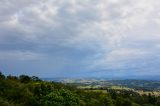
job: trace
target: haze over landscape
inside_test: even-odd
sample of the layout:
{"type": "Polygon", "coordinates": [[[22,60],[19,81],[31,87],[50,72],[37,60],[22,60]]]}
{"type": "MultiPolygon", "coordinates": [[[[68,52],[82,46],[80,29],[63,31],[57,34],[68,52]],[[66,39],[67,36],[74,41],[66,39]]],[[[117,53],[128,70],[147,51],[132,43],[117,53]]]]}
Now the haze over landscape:
{"type": "Polygon", "coordinates": [[[115,78],[122,78],[126,79],[131,78],[152,79],[152,78],[156,79],[160,78],[160,5],[160,0],[0,0],[0,70],[6,75],[19,75],[21,74],[34,75],[45,78],[50,77],[67,77],[71,78],[82,77],[115,78]]]}

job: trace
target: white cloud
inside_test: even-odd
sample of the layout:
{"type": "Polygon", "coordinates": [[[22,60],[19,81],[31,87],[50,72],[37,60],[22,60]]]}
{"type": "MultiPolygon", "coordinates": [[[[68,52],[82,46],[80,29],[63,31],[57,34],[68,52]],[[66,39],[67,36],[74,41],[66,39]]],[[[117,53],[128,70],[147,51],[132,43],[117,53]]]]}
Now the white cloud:
{"type": "MultiPolygon", "coordinates": [[[[100,55],[96,59],[93,64],[91,64],[90,68],[94,69],[94,68],[98,67],[104,69],[117,69],[117,70],[121,69],[125,69],[129,67],[129,68],[136,67],[134,63],[137,61],[137,62],[140,60],[144,61],[142,60],[149,58],[150,58],[151,55],[153,55],[153,53],[149,51],[133,48],[118,48],[120,49],[115,49],[109,52],[105,53],[104,53],[100,55]]],[[[141,63],[141,65],[146,65],[142,63],[141,63]]]]}
{"type": "MultiPolygon", "coordinates": [[[[73,28],[72,31],[78,31],[73,35],[69,35],[73,37],[72,44],[75,41],[77,44],[77,38],[80,43],[84,41],[91,39],[95,39],[94,41],[101,42],[100,45],[107,45],[106,42],[111,42],[108,44],[115,45],[120,45],[120,41],[126,36],[130,36],[131,35],[126,35],[126,31],[132,30],[136,27],[144,27],[149,24],[149,22],[153,20],[159,10],[159,7],[157,7],[158,1],[144,0],[130,0],[132,1],[122,0],[121,2],[116,0],[111,1],[111,0],[105,1],[107,0],[97,1],[98,0],[92,1],[93,0],[82,1],[72,0],[68,1],[62,0],[63,1],[50,0],[44,1],[42,0],[38,2],[36,1],[22,1],[20,0],[15,2],[16,1],[0,1],[5,5],[1,7],[1,11],[2,15],[7,13],[6,17],[11,17],[6,22],[2,21],[4,26],[8,27],[12,26],[16,27],[17,26],[16,30],[22,31],[27,38],[33,38],[41,36],[38,32],[42,33],[46,38],[47,33],[47,29],[51,30],[63,28],[64,23],[67,23],[69,27],[73,28]],[[82,18],[93,17],[90,19],[88,19],[88,22],[80,19],[82,18]],[[74,24],[75,22],[75,27],[69,25],[72,20],[74,24]],[[96,40],[100,39],[99,41],[96,40]]],[[[141,36],[146,36],[142,34],[141,36]]]]}
{"type": "Polygon", "coordinates": [[[151,54],[150,53],[150,52],[142,50],[137,49],[125,48],[119,48],[121,49],[114,50],[108,54],[109,59],[108,57],[107,61],[113,61],[111,62],[117,61],[132,59],[136,58],[139,59],[143,57],[145,55],[151,54]]]}
{"type": "MultiPolygon", "coordinates": [[[[155,16],[157,11],[160,10],[160,8],[156,7],[155,9],[155,6],[160,2],[148,1],[142,0],[132,1],[128,1],[124,0],[122,1],[115,4],[117,5],[113,5],[106,1],[100,1],[96,4],[94,9],[96,10],[95,13],[96,14],[98,15],[97,20],[95,20],[79,24],[78,27],[78,35],[73,36],[73,39],[70,39],[72,45],[75,41],[75,44],[83,42],[84,45],[90,45],[88,46],[94,45],[95,42],[99,44],[103,49],[106,48],[107,48],[107,46],[111,47],[120,46],[123,39],[123,38],[128,37],[132,37],[133,36],[137,38],[137,35],[130,35],[126,32],[131,31],[136,31],[136,29],[140,28],[141,30],[146,29],[147,26],[150,26],[150,23],[153,23],[154,16],[155,16]]],[[[144,38],[149,36],[151,35],[141,34],[142,35],[138,34],[144,38]]]]}

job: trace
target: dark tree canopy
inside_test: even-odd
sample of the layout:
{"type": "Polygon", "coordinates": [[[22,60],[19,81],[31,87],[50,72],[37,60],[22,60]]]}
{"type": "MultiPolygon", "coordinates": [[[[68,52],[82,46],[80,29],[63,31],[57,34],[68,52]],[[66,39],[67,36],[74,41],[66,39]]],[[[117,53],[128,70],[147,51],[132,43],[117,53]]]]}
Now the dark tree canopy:
{"type": "Polygon", "coordinates": [[[0,72],[0,80],[3,79],[5,79],[5,75],[2,74],[2,72],[0,72]]]}
{"type": "Polygon", "coordinates": [[[19,78],[20,82],[25,83],[27,83],[31,81],[31,78],[29,76],[25,75],[20,75],[19,78]]]}

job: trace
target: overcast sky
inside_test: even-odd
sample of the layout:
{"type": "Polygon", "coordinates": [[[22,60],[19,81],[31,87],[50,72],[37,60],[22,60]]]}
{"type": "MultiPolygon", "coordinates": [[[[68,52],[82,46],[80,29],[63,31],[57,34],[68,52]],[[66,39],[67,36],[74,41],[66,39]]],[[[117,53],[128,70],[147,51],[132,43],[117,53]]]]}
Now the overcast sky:
{"type": "Polygon", "coordinates": [[[128,77],[126,76],[137,77],[160,76],[160,0],[0,0],[0,70],[7,75],[9,74],[16,75],[24,74],[35,75],[42,77],[116,77],[128,77]]]}

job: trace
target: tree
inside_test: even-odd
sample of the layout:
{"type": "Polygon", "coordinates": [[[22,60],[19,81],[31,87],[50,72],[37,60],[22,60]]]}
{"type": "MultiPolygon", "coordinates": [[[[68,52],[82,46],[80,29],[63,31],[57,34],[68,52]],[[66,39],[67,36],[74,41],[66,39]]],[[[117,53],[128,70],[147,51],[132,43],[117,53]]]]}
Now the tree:
{"type": "Polygon", "coordinates": [[[56,90],[50,93],[44,97],[42,101],[43,101],[42,104],[44,106],[78,106],[79,104],[79,100],[76,94],[75,94],[70,91],[65,89],[60,89],[62,90],[56,90]]]}
{"type": "Polygon", "coordinates": [[[25,83],[27,83],[31,81],[31,78],[29,76],[25,75],[20,75],[19,78],[20,82],[25,83]]]}
{"type": "Polygon", "coordinates": [[[0,80],[5,79],[5,77],[2,73],[1,71],[0,73],[0,80]]]}
{"type": "Polygon", "coordinates": [[[18,80],[18,77],[9,75],[8,77],[7,75],[7,79],[12,80],[18,80]]]}
{"type": "Polygon", "coordinates": [[[129,99],[125,99],[123,105],[124,106],[131,106],[132,104],[132,103],[129,99]]]}
{"type": "Polygon", "coordinates": [[[39,77],[33,76],[30,78],[34,81],[41,81],[41,79],[37,78],[39,77]]]}
{"type": "Polygon", "coordinates": [[[152,96],[149,92],[148,101],[149,103],[155,105],[156,101],[156,100],[155,96],[152,96]]]}
{"type": "Polygon", "coordinates": [[[112,99],[107,95],[101,94],[100,97],[101,106],[114,106],[112,99]]]}

